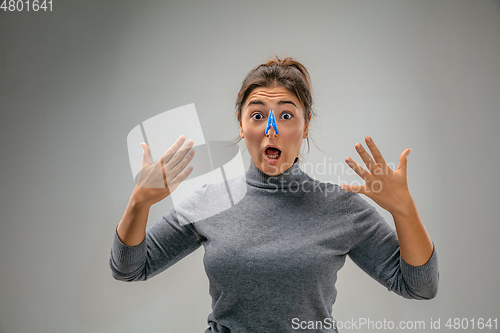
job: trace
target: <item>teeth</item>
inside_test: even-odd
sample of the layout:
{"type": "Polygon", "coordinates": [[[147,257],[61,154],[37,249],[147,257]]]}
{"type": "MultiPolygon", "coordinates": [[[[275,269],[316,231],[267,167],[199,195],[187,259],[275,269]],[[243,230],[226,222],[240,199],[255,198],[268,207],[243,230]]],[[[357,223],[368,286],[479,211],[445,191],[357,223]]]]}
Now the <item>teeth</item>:
{"type": "Polygon", "coordinates": [[[266,154],[268,157],[274,159],[278,158],[279,154],[273,155],[266,154]]]}

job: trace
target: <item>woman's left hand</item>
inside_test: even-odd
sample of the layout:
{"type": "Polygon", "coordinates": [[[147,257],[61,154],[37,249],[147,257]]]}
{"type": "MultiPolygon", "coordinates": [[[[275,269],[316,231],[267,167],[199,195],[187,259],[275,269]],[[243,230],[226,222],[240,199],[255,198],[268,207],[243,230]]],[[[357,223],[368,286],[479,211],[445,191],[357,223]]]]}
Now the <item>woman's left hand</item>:
{"type": "Polygon", "coordinates": [[[388,166],[379,150],[371,138],[368,136],[364,139],[373,156],[373,159],[359,142],[355,146],[358,152],[368,169],[367,171],[348,156],[345,161],[366,183],[362,186],[356,185],[342,185],[342,189],[346,191],[360,193],[364,194],[393,215],[405,212],[413,203],[407,184],[407,157],[412,149],[407,149],[400,155],[398,168],[394,171],[388,166]]]}

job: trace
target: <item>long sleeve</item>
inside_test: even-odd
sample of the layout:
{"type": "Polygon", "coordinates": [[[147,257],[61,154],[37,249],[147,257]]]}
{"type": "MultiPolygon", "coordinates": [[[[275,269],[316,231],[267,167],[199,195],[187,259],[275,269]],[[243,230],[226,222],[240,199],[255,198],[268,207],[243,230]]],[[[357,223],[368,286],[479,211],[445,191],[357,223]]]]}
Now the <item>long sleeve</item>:
{"type": "Polygon", "coordinates": [[[413,266],[407,263],[401,258],[399,244],[396,231],[391,227],[387,223],[374,207],[367,202],[357,193],[352,193],[348,205],[348,213],[352,223],[355,235],[354,242],[349,253],[350,258],[364,271],[388,289],[405,298],[418,299],[432,299],[437,295],[439,275],[437,257],[435,247],[429,260],[421,266],[413,266]]]}
{"type": "Polygon", "coordinates": [[[144,240],[139,244],[135,246],[128,246],[122,243],[118,237],[116,229],[114,235],[109,262],[113,277],[118,280],[125,281],[141,281],[146,280],[160,273],[191,253],[201,246],[201,240],[193,226],[190,222],[197,212],[197,203],[199,198],[203,195],[205,187],[200,190],[192,194],[178,206],[174,208],[166,215],[162,219],[146,229],[146,234],[144,240]]]}

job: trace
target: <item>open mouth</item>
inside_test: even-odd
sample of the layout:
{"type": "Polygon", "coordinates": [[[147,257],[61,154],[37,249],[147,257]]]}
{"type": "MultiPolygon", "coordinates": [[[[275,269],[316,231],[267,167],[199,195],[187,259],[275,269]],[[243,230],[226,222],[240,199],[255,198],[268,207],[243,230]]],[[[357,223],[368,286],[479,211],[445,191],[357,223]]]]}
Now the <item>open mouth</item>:
{"type": "Polygon", "coordinates": [[[271,160],[275,160],[279,159],[279,158],[281,154],[281,150],[275,147],[269,147],[265,149],[265,155],[271,160]]]}

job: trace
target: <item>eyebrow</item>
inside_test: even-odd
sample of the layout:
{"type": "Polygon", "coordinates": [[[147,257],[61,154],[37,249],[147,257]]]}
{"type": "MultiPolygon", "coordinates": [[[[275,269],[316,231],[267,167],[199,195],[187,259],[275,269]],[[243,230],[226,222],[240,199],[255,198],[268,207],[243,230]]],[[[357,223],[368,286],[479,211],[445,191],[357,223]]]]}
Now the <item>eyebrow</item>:
{"type": "MultiPolygon", "coordinates": [[[[262,101],[258,100],[253,100],[249,102],[247,106],[248,108],[251,105],[265,105],[262,101]]],[[[297,108],[296,104],[292,101],[288,100],[282,100],[278,102],[278,105],[291,104],[297,108]]]]}

